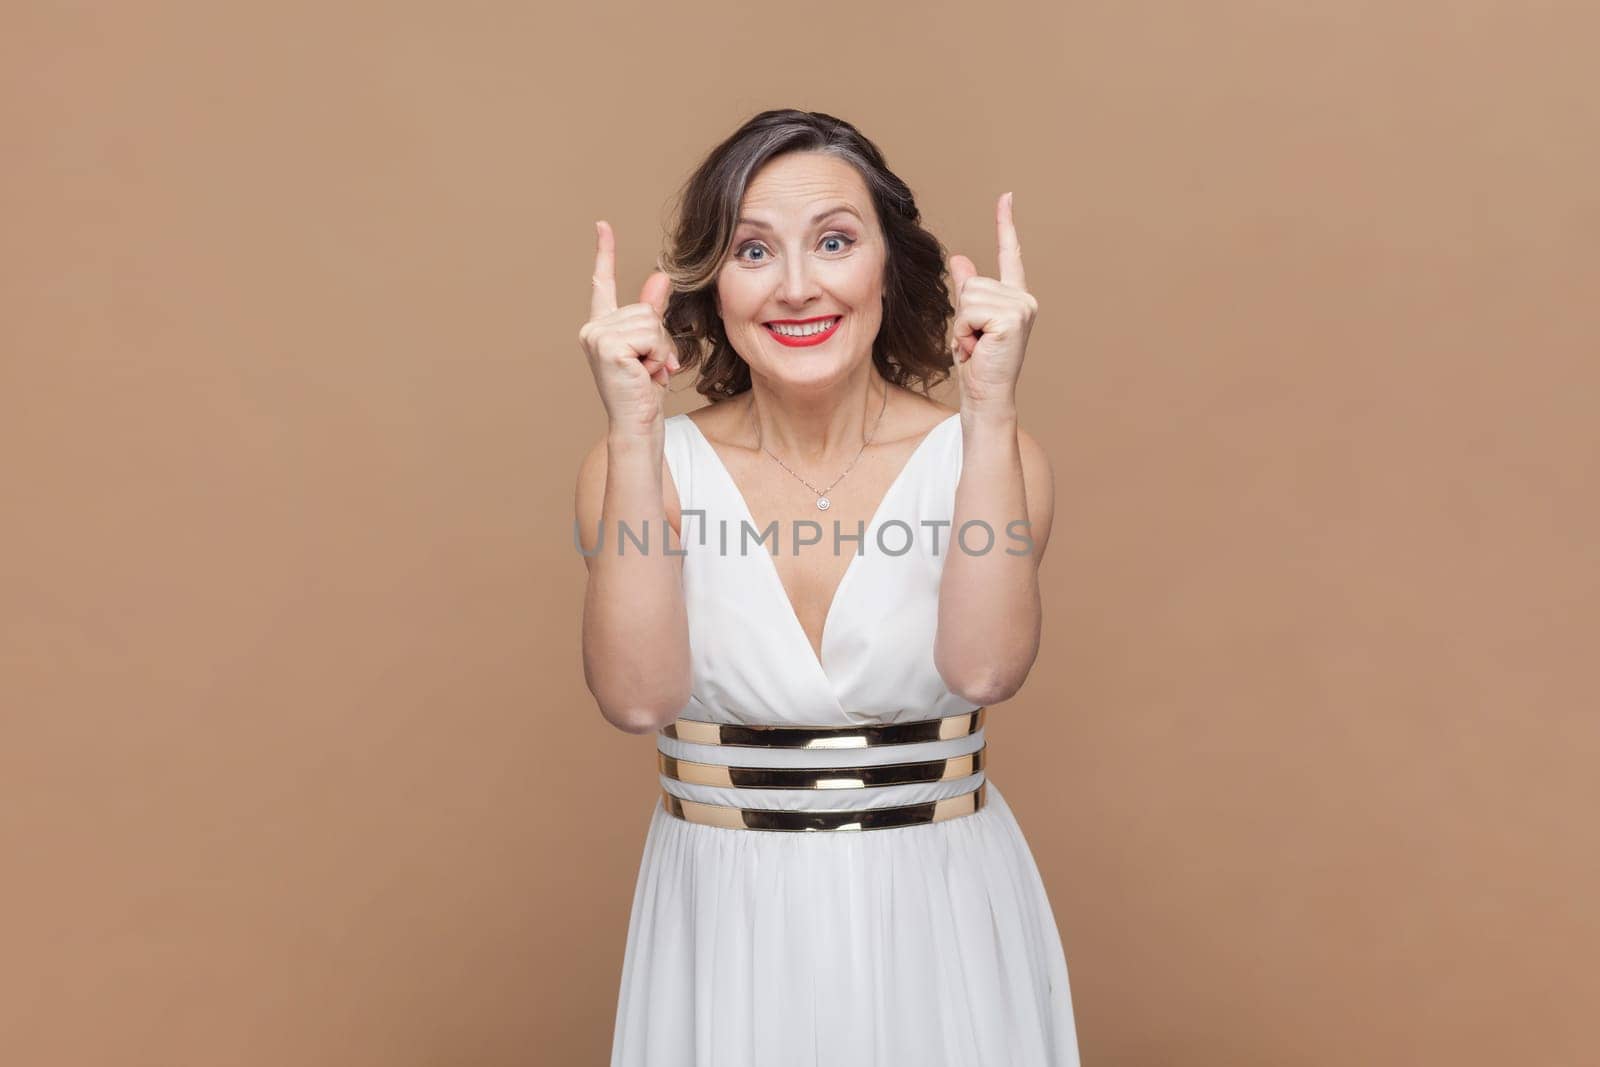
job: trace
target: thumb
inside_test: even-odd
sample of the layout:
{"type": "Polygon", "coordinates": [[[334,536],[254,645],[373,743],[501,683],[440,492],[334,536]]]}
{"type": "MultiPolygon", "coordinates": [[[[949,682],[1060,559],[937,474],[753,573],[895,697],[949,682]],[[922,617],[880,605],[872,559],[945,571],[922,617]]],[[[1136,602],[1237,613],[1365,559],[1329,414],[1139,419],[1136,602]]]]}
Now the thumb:
{"type": "MultiPolygon", "coordinates": [[[[954,362],[958,365],[970,358],[977,346],[976,334],[971,325],[962,321],[959,313],[956,318],[952,353],[954,362]]],[[[965,283],[977,274],[976,266],[969,258],[958,254],[951,254],[948,260],[958,314],[961,306],[961,290],[965,283]]]]}
{"type": "Polygon", "coordinates": [[[955,293],[958,299],[965,281],[977,275],[975,264],[968,257],[958,254],[951,254],[948,258],[949,270],[955,293]]]}
{"type": "Polygon", "coordinates": [[[672,290],[671,278],[665,272],[656,271],[649,276],[643,285],[640,296],[640,302],[650,305],[658,315],[664,317],[668,300],[672,290]]]}

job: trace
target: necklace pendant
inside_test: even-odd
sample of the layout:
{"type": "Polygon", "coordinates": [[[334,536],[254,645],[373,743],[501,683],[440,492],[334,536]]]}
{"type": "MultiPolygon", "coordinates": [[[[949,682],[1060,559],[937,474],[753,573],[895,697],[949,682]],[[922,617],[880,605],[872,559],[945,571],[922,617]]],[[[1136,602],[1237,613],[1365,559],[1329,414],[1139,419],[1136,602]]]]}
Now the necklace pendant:
{"type": "Polygon", "coordinates": [[[826,496],[823,496],[818,498],[816,505],[819,510],[827,510],[832,504],[826,496]]]}

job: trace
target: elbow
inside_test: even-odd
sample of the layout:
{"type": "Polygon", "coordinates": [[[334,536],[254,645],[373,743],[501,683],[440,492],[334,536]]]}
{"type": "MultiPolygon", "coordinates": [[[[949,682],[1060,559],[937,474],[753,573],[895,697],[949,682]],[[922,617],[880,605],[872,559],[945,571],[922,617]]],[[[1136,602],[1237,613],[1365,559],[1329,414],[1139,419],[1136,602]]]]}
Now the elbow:
{"type": "Polygon", "coordinates": [[[998,655],[992,650],[957,646],[946,652],[936,649],[935,666],[949,691],[975,706],[985,707],[1001,703],[1012,698],[1021,689],[1031,670],[1034,654],[1026,657],[998,655]]]}
{"type": "Polygon", "coordinates": [[[609,722],[624,733],[639,735],[655,732],[665,725],[670,718],[662,719],[647,710],[624,712],[614,712],[604,715],[609,722]]]}
{"type": "Polygon", "coordinates": [[[586,656],[584,664],[585,683],[605,721],[621,731],[631,734],[645,734],[657,731],[677,718],[690,703],[692,692],[690,673],[686,664],[670,684],[647,684],[639,677],[617,677],[618,672],[597,670],[586,656]]]}
{"type": "Polygon", "coordinates": [[[646,703],[633,702],[612,704],[597,698],[602,717],[617,729],[630,734],[646,734],[658,731],[678,718],[691,699],[689,690],[686,685],[681,692],[667,693],[663,699],[646,703]]]}
{"type": "Polygon", "coordinates": [[[946,683],[950,691],[969,703],[982,707],[998,704],[1012,697],[1021,688],[1021,679],[1013,679],[994,672],[982,672],[972,677],[956,679],[956,684],[946,683]]]}
{"type": "Polygon", "coordinates": [[[985,661],[982,657],[957,653],[957,658],[966,662],[950,662],[951,656],[943,655],[936,648],[935,667],[949,692],[980,708],[1008,700],[1021,687],[1022,677],[1015,677],[991,661],[985,661]]]}
{"type": "Polygon", "coordinates": [[[670,711],[659,708],[632,706],[616,709],[601,708],[602,717],[612,725],[623,732],[630,734],[646,734],[658,731],[677,717],[682,705],[677,705],[670,711]]]}

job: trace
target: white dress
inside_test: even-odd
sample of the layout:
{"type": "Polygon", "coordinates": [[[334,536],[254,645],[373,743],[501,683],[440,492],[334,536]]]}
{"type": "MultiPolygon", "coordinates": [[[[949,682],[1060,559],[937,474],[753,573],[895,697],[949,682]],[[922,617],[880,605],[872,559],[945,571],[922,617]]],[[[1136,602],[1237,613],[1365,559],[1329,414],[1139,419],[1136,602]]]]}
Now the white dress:
{"type": "MultiPolygon", "coordinates": [[[[658,775],[663,791],[687,801],[762,809],[857,809],[938,800],[984,787],[979,810],[919,825],[811,832],[738,828],[685,821],[657,799],[650,815],[630,915],[611,1055],[611,1067],[1076,1067],[1079,1059],[1065,957],[1045,887],[1019,825],[994,782],[979,771],[958,779],[846,789],[727,788],[658,775]]],[[[683,508],[683,573],[692,660],[692,697],[679,718],[717,723],[846,727],[948,717],[977,709],[947,689],[933,664],[937,597],[963,455],[959,416],[952,415],[926,434],[891,485],[861,540],[841,541],[840,551],[854,553],[827,614],[819,661],[792,606],[735,481],[692,419],[684,413],[665,419],[665,456],[683,508]]],[[[867,763],[884,749],[825,752],[731,750],[679,740],[658,732],[658,751],[674,759],[738,765],[832,767],[867,763]]],[[[992,718],[968,736],[897,746],[896,758],[938,759],[980,750],[992,718]]],[[[809,550],[830,551],[834,524],[818,511],[824,539],[809,550]]],[[[792,554],[793,522],[783,521],[779,551],[792,554]]]]}

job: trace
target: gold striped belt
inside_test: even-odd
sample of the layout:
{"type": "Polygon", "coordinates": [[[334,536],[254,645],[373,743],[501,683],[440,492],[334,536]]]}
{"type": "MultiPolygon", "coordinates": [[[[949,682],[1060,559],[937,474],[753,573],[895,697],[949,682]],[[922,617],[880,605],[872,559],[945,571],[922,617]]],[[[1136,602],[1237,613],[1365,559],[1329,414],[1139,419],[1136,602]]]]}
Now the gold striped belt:
{"type": "Polygon", "coordinates": [[[746,754],[741,762],[700,762],[659,750],[658,767],[663,780],[663,808],[685,821],[727,828],[790,831],[882,829],[938,821],[981,810],[987,797],[983,772],[986,739],[958,754],[936,755],[980,731],[985,723],[985,708],[941,718],[896,723],[838,726],[734,724],[678,719],[659,730],[660,737],[683,743],[678,750],[706,745],[711,756],[720,748],[762,751],[762,758],[746,754]],[[954,794],[912,803],[876,807],[865,803],[841,809],[748,807],[707,802],[678,794],[667,783],[675,783],[686,793],[698,788],[728,790],[879,790],[933,783],[961,783],[970,778],[976,785],[954,794]],[[857,761],[848,765],[805,763],[805,752],[834,752],[857,761]],[[924,758],[893,761],[894,746],[916,746],[924,758]],[[873,750],[870,756],[847,757],[842,750],[873,750]]]}

